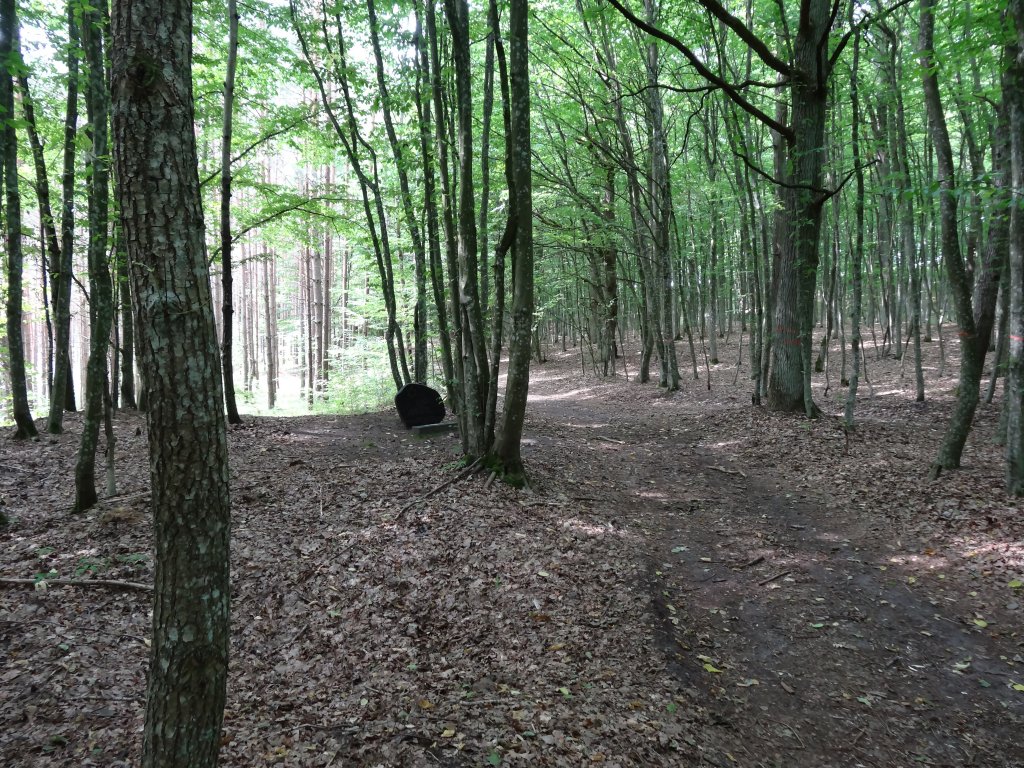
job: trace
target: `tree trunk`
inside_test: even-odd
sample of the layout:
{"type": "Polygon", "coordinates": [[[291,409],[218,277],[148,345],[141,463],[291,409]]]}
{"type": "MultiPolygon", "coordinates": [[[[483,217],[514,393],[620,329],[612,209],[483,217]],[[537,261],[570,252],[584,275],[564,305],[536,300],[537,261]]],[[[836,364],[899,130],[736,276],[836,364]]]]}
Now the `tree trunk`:
{"type": "Polygon", "coordinates": [[[233,318],[234,312],[233,289],[231,207],[232,181],[231,159],[234,94],[238,44],[239,18],[236,0],[227,0],[228,32],[227,68],[224,85],[221,161],[220,232],[222,268],[222,348],[221,361],[228,423],[238,424],[242,421],[236,404],[233,362],[233,318]]]}
{"type": "Polygon", "coordinates": [[[851,139],[852,157],[856,182],[855,201],[855,241],[851,256],[851,267],[853,290],[851,317],[852,332],[851,337],[852,367],[844,413],[845,426],[848,430],[854,428],[854,413],[863,352],[862,348],[861,323],[863,292],[863,283],[862,272],[864,241],[864,175],[860,162],[860,145],[859,141],[860,119],[859,84],[859,63],[861,38],[859,33],[855,36],[851,78],[850,95],[852,108],[851,129],[851,139]]]}
{"type": "Polygon", "coordinates": [[[811,378],[813,311],[819,253],[818,246],[823,203],[822,176],[829,68],[826,43],[831,29],[830,2],[826,0],[808,0],[804,3],[794,43],[793,78],[791,88],[791,115],[792,137],[787,147],[787,184],[780,191],[783,216],[780,228],[778,283],[774,301],[775,323],[771,370],[768,388],[768,406],[775,411],[803,411],[810,417],[818,412],[811,395],[811,378]]]}
{"type": "Polygon", "coordinates": [[[920,59],[925,100],[936,158],[940,198],[941,252],[960,330],[960,371],[959,390],[953,414],[941,447],[930,473],[934,480],[943,469],[958,468],[978,401],[981,373],[985,350],[978,350],[978,337],[972,305],[972,287],[961,252],[958,228],[958,204],[952,151],[936,73],[933,46],[934,18],[932,0],[920,0],[920,59]]]}
{"type": "Polygon", "coordinates": [[[147,413],[156,558],[153,640],[148,685],[142,761],[143,768],[214,768],[221,739],[229,642],[229,546],[230,510],[227,444],[218,343],[210,293],[196,155],[191,73],[191,3],[187,0],[116,0],[112,17],[114,41],[112,74],[114,155],[119,181],[118,196],[140,319],[142,365],[150,394],[147,413]],[[160,184],[150,182],[158,173],[160,184]]]}
{"type": "Polygon", "coordinates": [[[530,346],[534,307],[533,242],[533,210],[532,201],[528,27],[528,0],[510,0],[510,60],[509,72],[512,134],[509,138],[512,144],[511,158],[513,163],[515,198],[512,202],[516,220],[512,280],[513,284],[512,323],[505,402],[501,425],[493,453],[500,464],[507,481],[516,484],[525,480],[520,450],[529,383],[530,346]]]}
{"type": "Polygon", "coordinates": [[[98,499],[95,481],[95,455],[107,392],[107,358],[113,314],[112,287],[107,259],[107,240],[109,197],[109,151],[108,132],[109,108],[102,26],[106,12],[91,10],[82,16],[82,41],[88,69],[86,104],[92,142],[89,165],[88,210],[89,233],[88,250],[88,266],[90,289],[90,344],[82,434],[75,474],[75,512],[81,512],[93,506],[98,499]]]}
{"type": "Polygon", "coordinates": [[[1006,488],[1010,496],[1024,496],[1024,213],[1024,104],[1024,0],[1010,0],[1009,10],[1015,24],[1016,38],[1014,44],[1007,46],[1003,91],[1004,105],[1008,113],[1011,144],[1011,176],[1012,204],[1010,208],[1009,266],[1009,286],[1010,302],[1008,323],[1009,361],[1006,394],[1006,488]]]}
{"type": "Polygon", "coordinates": [[[53,296],[55,331],[55,350],[54,381],[46,430],[54,435],[63,432],[63,411],[74,411],[76,407],[70,356],[71,316],[70,309],[73,268],[74,222],[75,157],[78,113],[78,29],[76,19],[76,4],[69,1],[67,10],[69,39],[67,53],[68,83],[63,142],[61,237],[60,257],[56,263],[51,263],[51,288],[53,296]]]}
{"type": "MultiPolygon", "coordinates": [[[[436,185],[434,170],[434,153],[430,98],[424,95],[424,91],[430,80],[430,67],[427,45],[421,33],[419,7],[417,3],[417,39],[419,43],[417,58],[416,96],[423,180],[424,214],[426,225],[431,285],[437,319],[437,332],[441,355],[442,370],[450,407],[458,413],[463,410],[455,406],[459,401],[452,354],[452,348],[444,288],[444,276],[441,255],[436,185]]],[[[442,162],[446,162],[446,150],[441,148],[442,162]]]]}
{"type": "Polygon", "coordinates": [[[14,61],[12,46],[17,34],[18,25],[15,0],[0,0],[0,113],[10,116],[0,128],[0,160],[3,166],[3,176],[7,208],[6,225],[7,249],[7,330],[12,402],[16,428],[15,437],[20,439],[34,437],[38,434],[29,409],[22,328],[23,270],[21,205],[18,184],[17,140],[14,119],[14,86],[11,66],[14,61]]]}

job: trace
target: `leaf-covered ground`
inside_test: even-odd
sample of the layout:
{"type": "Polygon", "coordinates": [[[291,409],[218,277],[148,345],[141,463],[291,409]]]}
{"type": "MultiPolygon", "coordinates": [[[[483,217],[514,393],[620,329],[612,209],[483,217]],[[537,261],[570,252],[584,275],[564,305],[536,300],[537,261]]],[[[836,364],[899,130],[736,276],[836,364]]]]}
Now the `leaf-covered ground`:
{"type": "MultiPolygon", "coordinates": [[[[392,414],[252,420],[230,433],[233,486],[233,652],[222,756],[225,766],[341,766],[1024,766],[1024,637],[1020,606],[1024,565],[1021,507],[1003,494],[1001,452],[993,443],[999,408],[982,406],[960,471],[925,479],[948,416],[955,379],[955,350],[939,378],[937,344],[928,345],[928,401],[917,405],[899,360],[870,358],[856,433],[843,432],[836,417],[846,390],[815,391],[826,416],[814,422],[752,408],[744,364],[736,378],[736,337],[716,365],[673,395],[635,381],[635,357],[628,360],[629,381],[584,374],[578,351],[554,352],[534,370],[525,448],[532,488],[514,491],[479,474],[461,478],[453,435],[416,440],[392,414]],[[455,481],[426,500],[428,490],[455,481]]],[[[51,584],[45,591],[17,585],[0,587],[0,764],[14,766],[136,765],[139,757],[149,628],[148,592],[51,584]]],[[[0,533],[0,577],[151,580],[144,419],[123,413],[117,421],[119,494],[85,516],[68,517],[78,420],[64,436],[26,443],[0,442],[0,502],[13,523],[0,533]]]]}

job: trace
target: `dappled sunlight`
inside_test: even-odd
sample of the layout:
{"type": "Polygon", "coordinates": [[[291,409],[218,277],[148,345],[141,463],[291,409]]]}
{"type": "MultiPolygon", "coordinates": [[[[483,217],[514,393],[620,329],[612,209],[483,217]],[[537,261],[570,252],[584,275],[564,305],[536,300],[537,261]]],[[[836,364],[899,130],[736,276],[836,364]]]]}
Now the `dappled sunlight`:
{"type": "Polygon", "coordinates": [[[617,527],[609,523],[603,524],[599,524],[592,521],[587,521],[574,517],[572,518],[566,518],[560,521],[562,527],[588,536],[597,537],[601,537],[612,536],[624,539],[633,540],[639,540],[640,537],[623,528],[617,527]]]}
{"type": "Polygon", "coordinates": [[[596,396],[593,386],[579,389],[547,395],[536,394],[531,392],[527,399],[532,402],[542,402],[572,400],[584,400],[592,398],[596,396]]]}

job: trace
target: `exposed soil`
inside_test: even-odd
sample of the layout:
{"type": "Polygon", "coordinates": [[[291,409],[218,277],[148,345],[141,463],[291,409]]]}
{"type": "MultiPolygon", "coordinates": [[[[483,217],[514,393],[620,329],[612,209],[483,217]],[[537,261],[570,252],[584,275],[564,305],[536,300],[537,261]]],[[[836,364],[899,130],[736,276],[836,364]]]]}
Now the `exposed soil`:
{"type": "MultiPolygon", "coordinates": [[[[230,766],[878,766],[1024,766],[1024,631],[1021,620],[1024,543],[1021,507],[1003,494],[1001,452],[993,443],[999,405],[982,406],[960,470],[928,483],[927,470],[947,420],[955,378],[955,358],[939,378],[936,345],[929,345],[928,401],[916,405],[898,360],[869,358],[872,387],[863,383],[857,432],[845,433],[837,420],[845,390],[816,391],[825,416],[814,422],[752,408],[744,365],[734,386],[735,337],[716,366],[672,395],[631,377],[603,380],[583,371],[577,351],[557,352],[534,370],[524,452],[532,487],[521,492],[461,471],[452,434],[417,441],[389,414],[254,420],[232,431],[234,629],[223,763],[230,766]]],[[[117,420],[120,494],[82,517],[67,516],[78,420],[66,435],[33,443],[0,442],[0,500],[13,523],[0,533],[0,577],[27,578],[53,570],[48,589],[0,588],[0,764],[15,766],[136,765],[139,758],[149,630],[148,592],[58,585],[53,578],[151,580],[144,420],[128,413],[117,420]]]]}

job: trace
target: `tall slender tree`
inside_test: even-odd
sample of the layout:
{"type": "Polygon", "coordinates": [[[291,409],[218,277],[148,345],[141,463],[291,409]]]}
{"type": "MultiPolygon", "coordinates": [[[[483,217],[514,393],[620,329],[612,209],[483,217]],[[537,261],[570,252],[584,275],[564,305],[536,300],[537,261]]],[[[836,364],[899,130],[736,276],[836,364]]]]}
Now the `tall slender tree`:
{"type": "Polygon", "coordinates": [[[16,0],[0,0],[0,122],[0,160],[2,166],[6,205],[7,297],[6,313],[10,380],[17,439],[35,437],[38,433],[33,421],[29,406],[22,330],[23,292],[23,270],[21,202],[18,186],[18,153],[14,106],[14,69],[23,65],[14,54],[14,43],[17,33],[16,0]]]}
{"type": "Polygon", "coordinates": [[[231,202],[232,188],[232,144],[235,84],[237,63],[239,20],[236,0],[228,0],[227,6],[229,34],[227,66],[224,83],[221,159],[220,237],[221,241],[222,308],[222,362],[225,399],[228,422],[234,424],[241,423],[235,396],[233,360],[233,320],[234,312],[233,287],[231,202]]]}
{"type": "Polygon", "coordinates": [[[106,15],[105,8],[93,8],[83,13],[81,31],[88,69],[86,101],[91,141],[88,205],[89,236],[88,245],[88,266],[90,290],[90,350],[87,373],[83,427],[75,475],[75,511],[81,512],[91,507],[98,499],[95,482],[95,458],[100,425],[107,397],[108,379],[107,361],[113,312],[111,279],[107,259],[109,191],[108,91],[103,36],[106,15]]]}
{"type": "Polygon", "coordinates": [[[1011,145],[1011,190],[1009,254],[1009,278],[1008,285],[1010,300],[1008,324],[1009,354],[1008,382],[1006,388],[1007,431],[1006,442],[1006,485],[1009,495],[1024,496],[1024,0],[1009,0],[1009,12],[1014,25],[1015,39],[1006,49],[1004,63],[1006,70],[1003,80],[1003,95],[1008,114],[1011,145]]]}

